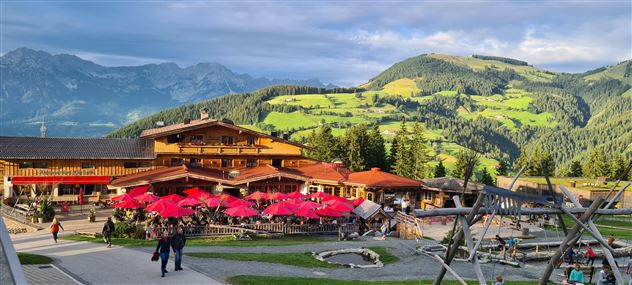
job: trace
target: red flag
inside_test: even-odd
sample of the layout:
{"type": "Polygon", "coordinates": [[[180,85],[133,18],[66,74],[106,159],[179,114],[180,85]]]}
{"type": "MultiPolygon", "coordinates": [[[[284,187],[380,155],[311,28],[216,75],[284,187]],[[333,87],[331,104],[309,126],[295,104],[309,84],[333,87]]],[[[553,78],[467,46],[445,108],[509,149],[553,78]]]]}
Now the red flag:
{"type": "Polygon", "coordinates": [[[84,192],[83,188],[80,188],[78,200],[78,202],[81,206],[82,205],[84,201],[84,192]]]}

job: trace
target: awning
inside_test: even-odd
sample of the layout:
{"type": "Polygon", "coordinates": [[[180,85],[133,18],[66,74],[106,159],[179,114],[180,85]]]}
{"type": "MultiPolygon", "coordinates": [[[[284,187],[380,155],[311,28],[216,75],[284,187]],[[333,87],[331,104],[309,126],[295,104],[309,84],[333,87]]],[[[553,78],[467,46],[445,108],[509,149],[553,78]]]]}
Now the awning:
{"type": "Polygon", "coordinates": [[[42,176],[40,177],[12,177],[11,180],[12,184],[16,185],[35,184],[45,185],[60,184],[110,184],[111,176],[42,176]]]}

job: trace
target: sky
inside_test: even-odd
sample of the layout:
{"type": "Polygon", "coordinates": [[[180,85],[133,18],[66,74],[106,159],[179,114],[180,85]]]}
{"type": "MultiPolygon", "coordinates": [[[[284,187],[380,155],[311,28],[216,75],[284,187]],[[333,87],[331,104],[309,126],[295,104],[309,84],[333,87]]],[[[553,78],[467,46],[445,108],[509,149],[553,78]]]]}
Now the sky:
{"type": "Polygon", "coordinates": [[[54,53],[70,53],[106,66],[125,66],[165,62],[174,62],[183,67],[202,62],[218,62],[237,72],[266,77],[299,79],[318,78],[325,82],[345,86],[357,85],[365,82],[393,64],[406,58],[425,53],[441,53],[465,56],[475,54],[505,56],[527,61],[535,66],[555,71],[580,72],[632,58],[632,1],[354,1],[191,1],[103,1],[89,2],[71,0],[61,1],[4,1],[0,1],[0,53],[5,53],[20,47],[27,47],[54,53]]]}

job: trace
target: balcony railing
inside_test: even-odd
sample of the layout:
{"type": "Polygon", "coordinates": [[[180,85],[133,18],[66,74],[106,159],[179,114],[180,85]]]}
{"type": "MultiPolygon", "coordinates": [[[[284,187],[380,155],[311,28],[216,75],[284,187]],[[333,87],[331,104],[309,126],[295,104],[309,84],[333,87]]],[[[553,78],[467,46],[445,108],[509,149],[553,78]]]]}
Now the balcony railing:
{"type": "Polygon", "coordinates": [[[178,144],[180,154],[181,153],[210,154],[256,154],[261,152],[264,147],[257,145],[216,145],[218,144],[210,145],[202,145],[192,144],[178,144]]]}

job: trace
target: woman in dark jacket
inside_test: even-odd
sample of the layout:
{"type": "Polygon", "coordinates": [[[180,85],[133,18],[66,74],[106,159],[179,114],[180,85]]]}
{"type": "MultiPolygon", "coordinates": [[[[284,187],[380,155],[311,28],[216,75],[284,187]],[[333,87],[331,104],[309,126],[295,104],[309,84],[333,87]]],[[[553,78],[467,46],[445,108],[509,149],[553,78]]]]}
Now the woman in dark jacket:
{"type": "Polygon", "coordinates": [[[166,268],[168,261],[170,250],[171,244],[171,240],[167,231],[163,231],[162,237],[158,242],[157,249],[156,247],[156,252],[159,252],[161,260],[161,273],[162,273],[161,277],[164,277],[166,272],[167,274],[168,272],[166,268]]]}
{"type": "Polygon", "coordinates": [[[177,230],[176,234],[171,238],[171,245],[173,249],[175,257],[175,271],[182,270],[181,263],[183,251],[183,249],[186,244],[186,238],[181,227],[180,226],[177,230]]]}

